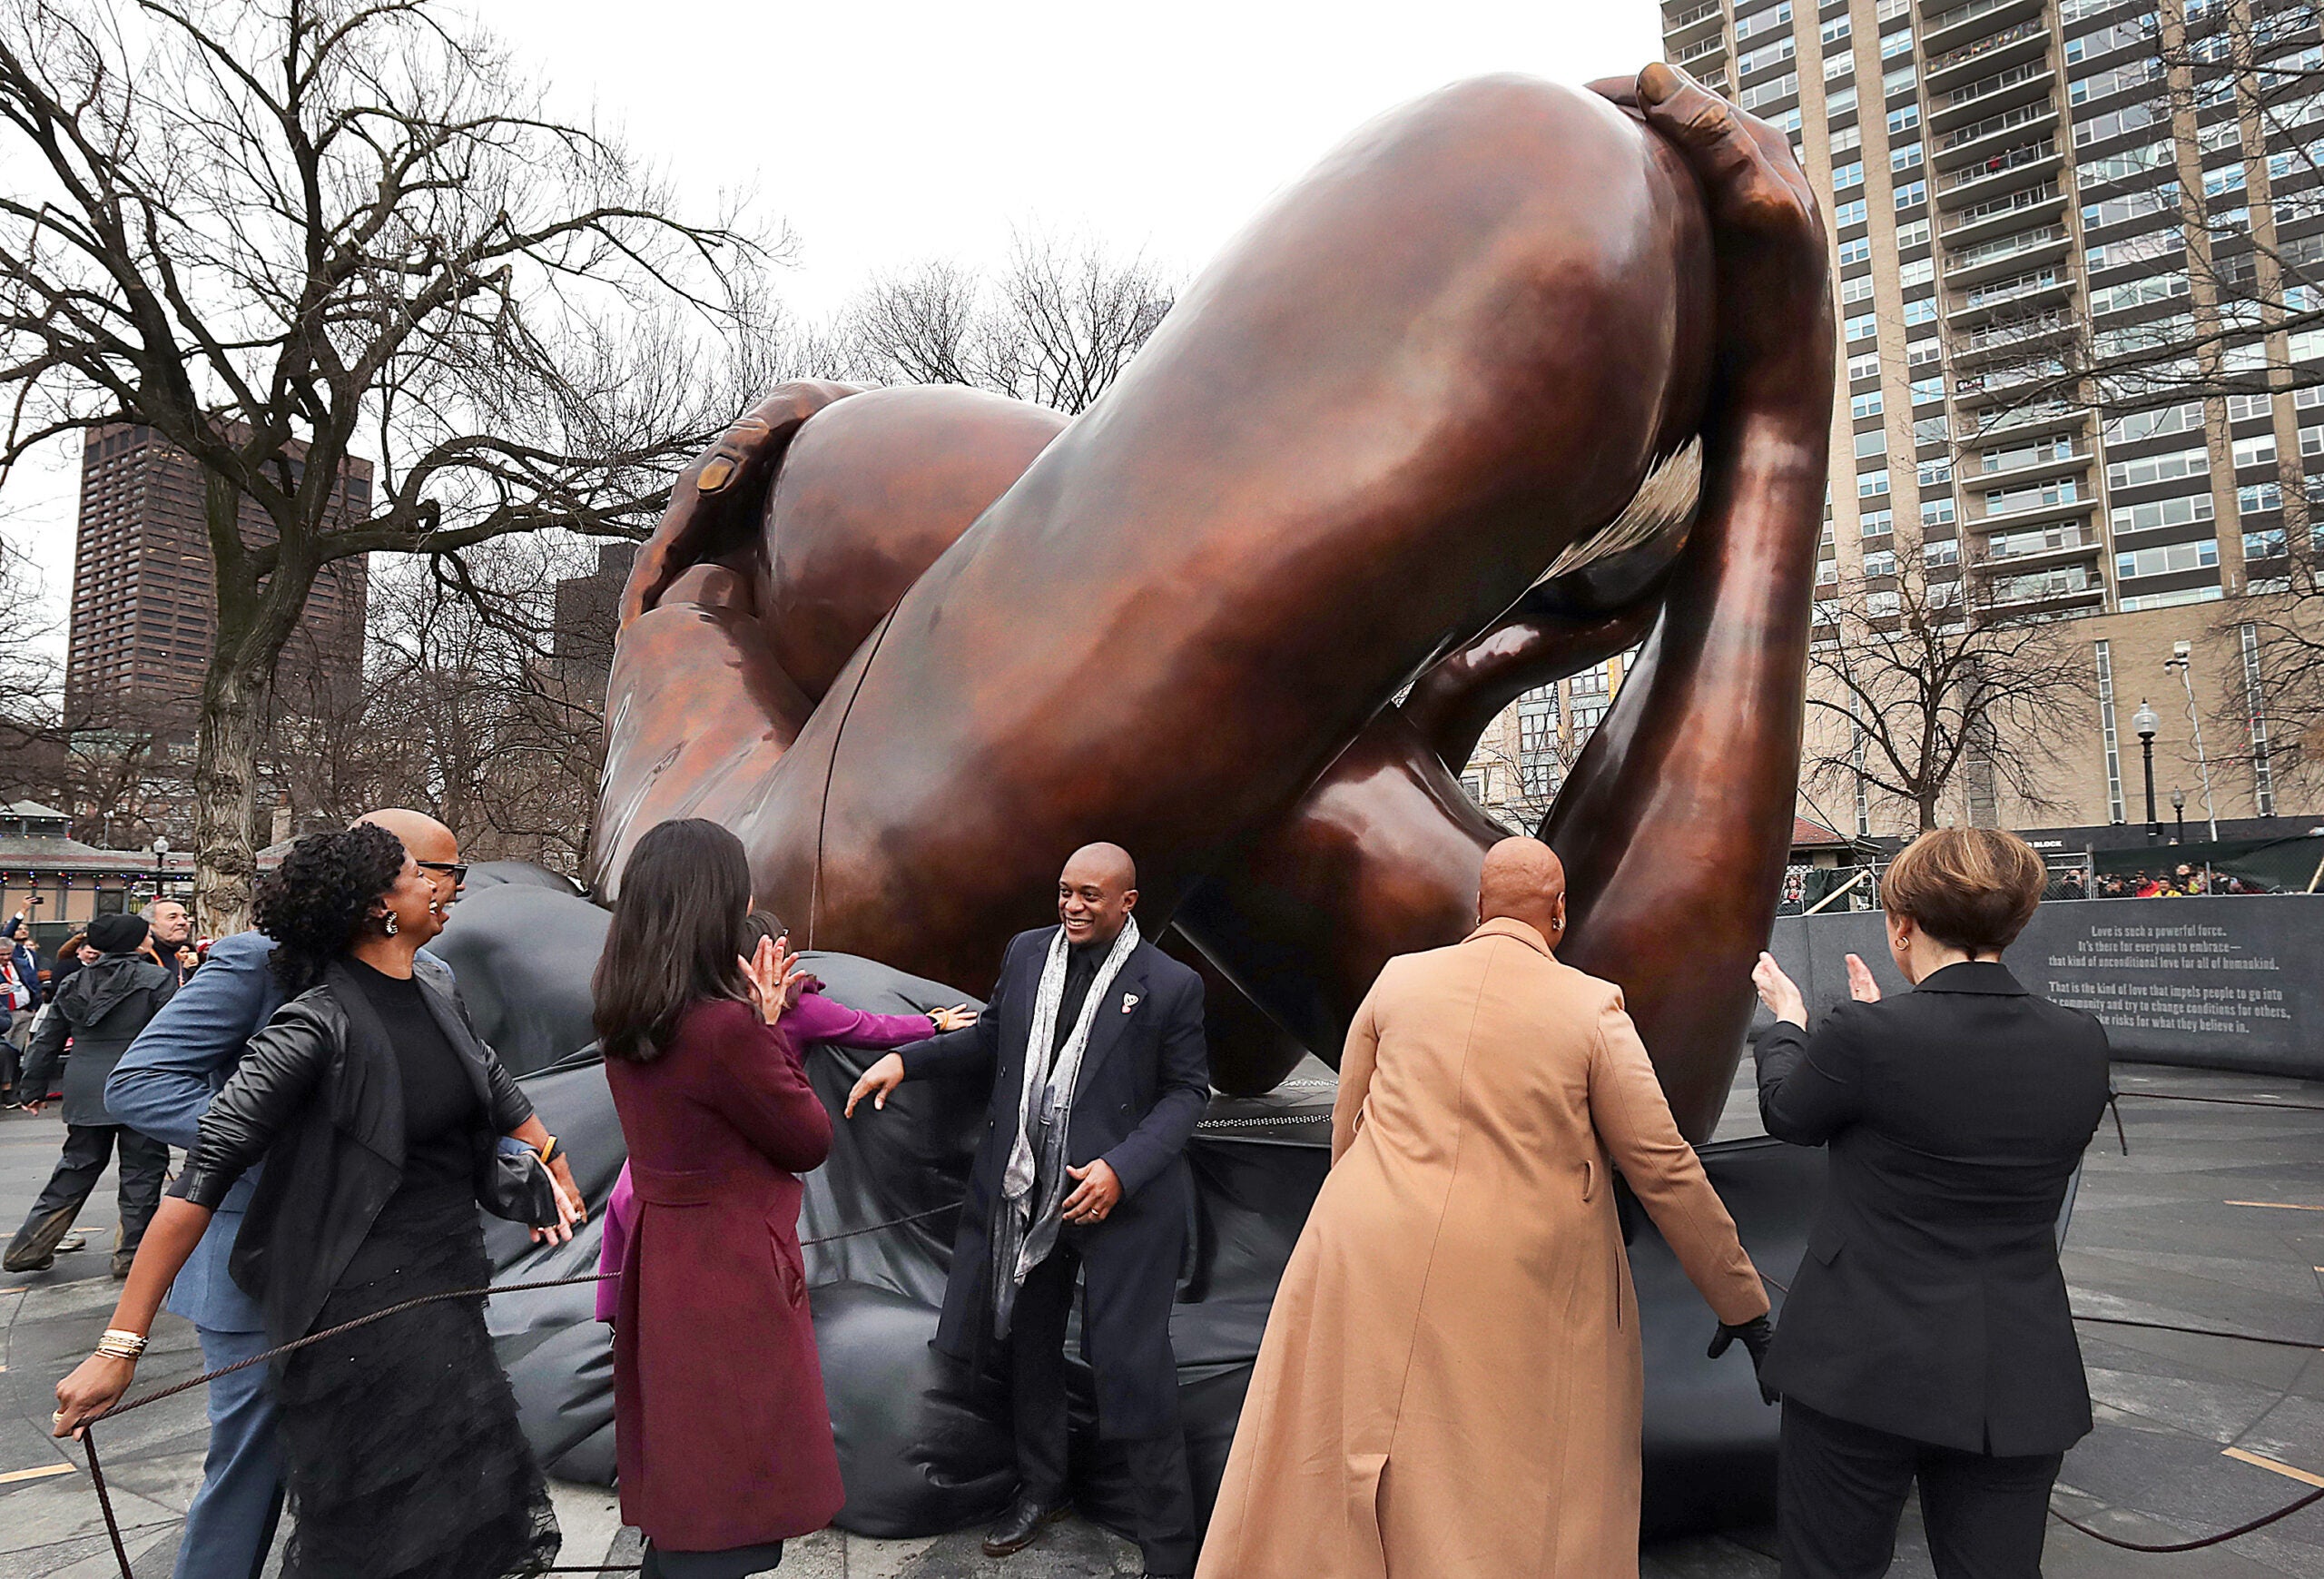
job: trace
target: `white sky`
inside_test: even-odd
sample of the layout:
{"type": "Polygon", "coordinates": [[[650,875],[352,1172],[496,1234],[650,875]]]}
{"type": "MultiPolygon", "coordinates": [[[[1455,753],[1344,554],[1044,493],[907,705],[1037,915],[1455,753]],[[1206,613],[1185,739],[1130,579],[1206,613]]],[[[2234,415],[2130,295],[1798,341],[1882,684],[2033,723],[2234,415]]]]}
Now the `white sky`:
{"type": "MultiPolygon", "coordinates": [[[[1192,0],[1160,6],[1004,0],[984,5],[883,0],[751,5],[679,0],[471,0],[475,10],[549,86],[556,113],[616,123],[638,152],[667,169],[683,199],[712,206],[722,192],[749,190],[766,228],[787,222],[800,246],[776,289],[803,318],[826,314],[870,274],[938,255],[986,262],[1005,251],[1012,227],[1088,232],[1121,252],[1142,250],[1173,273],[1196,271],[1265,199],[1369,117],[1452,80],[1510,70],[1575,83],[1632,71],[1659,52],[1659,15],[1654,0],[1445,0],[1398,5],[1192,0]]],[[[78,441],[20,468],[0,494],[6,531],[32,547],[45,569],[47,601],[60,621],[69,590],[78,441]]]]}

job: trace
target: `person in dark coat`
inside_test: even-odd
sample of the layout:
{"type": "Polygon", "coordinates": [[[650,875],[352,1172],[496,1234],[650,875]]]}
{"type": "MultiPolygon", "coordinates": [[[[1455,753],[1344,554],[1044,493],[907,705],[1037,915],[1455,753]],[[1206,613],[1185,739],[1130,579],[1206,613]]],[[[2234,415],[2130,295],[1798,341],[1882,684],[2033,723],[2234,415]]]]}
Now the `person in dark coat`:
{"type": "Polygon", "coordinates": [[[1782,1140],[1830,1148],[1829,1181],[1763,1373],[1784,1397],[1777,1497],[1784,1579],[1830,1579],[1886,1571],[1904,1501],[1916,1477],[1938,1579],[2038,1574],[2049,1497],[2064,1451],[2092,1428],[2091,1404],[2057,1253],[2056,1229],[2071,1178],[2102,1116],[2109,1090],[2109,1043],[2098,1020],[2028,993],[2000,958],[2035,910],[2046,878],[2041,858],[2016,835],[1982,828],[1925,832],[1891,864],[1879,887],[1892,958],[1915,991],[1884,1001],[1862,960],[1848,956],[1852,1001],[1826,1013],[1811,1036],[1800,990],[1764,953],[1753,979],[1776,1021],[1758,1043],[1760,1107],[1768,1133],[1782,1140]]]}
{"type": "Polygon", "coordinates": [[[110,1269],[116,1278],[125,1277],[161,1198],[170,1159],[166,1145],[116,1122],[104,1105],[104,1083],[123,1054],[174,990],[170,974],[138,952],[144,942],[148,924],[138,916],[99,916],[87,935],[102,957],[67,980],[34,1039],[19,1080],[25,1110],[38,1113],[70,1036],[73,1047],[62,1084],[66,1138],[55,1169],[0,1262],[11,1273],[47,1268],[114,1151],[119,1150],[119,1234],[110,1269]]]}
{"type": "Polygon", "coordinates": [[[1082,1351],[1093,1372],[1100,1436],[1125,1446],[1137,1498],[1136,1535],[1149,1576],[1191,1575],[1196,1557],[1195,1517],[1169,1325],[1193,1187],[1183,1151],[1209,1099],[1200,978],[1141,938],[1132,914],[1137,900],[1135,864],[1120,846],[1096,844],[1075,853],[1059,880],[1059,926],[1020,933],[1009,942],[990,1002],[977,1024],[906,1047],[872,1065],[850,1093],[849,1116],[867,1095],[879,1106],[905,1078],[949,1077],[989,1088],[992,1124],[974,1162],[959,1226],[936,1347],[972,1364],[1006,1353],[1020,1489],[984,1544],[993,1556],[1019,1551],[1068,1506],[1066,1390],[1062,1350],[1078,1273],[1083,1282],[1082,1351]]]}
{"type": "Polygon", "coordinates": [[[97,1351],[57,1386],[54,1435],[68,1436],[125,1394],[160,1304],[242,1174],[264,1161],[228,1265],[232,1278],[259,1301],[271,1344],[316,1339],[271,1367],[292,1528],[283,1562],[284,1579],[491,1579],[538,1573],[553,1563],[559,1539],[545,1479],[526,1440],[478,1299],[447,1297],[489,1282],[478,1206],[531,1224],[537,1241],[566,1243],[578,1206],[539,1163],[557,1150],[524,1093],[472,1028],[448,972],[418,956],[444,926],[444,890],[391,831],[368,823],[301,839],[256,888],[255,920],[277,944],[266,962],[287,995],[202,1114],[177,1187],[157,1212],[97,1351]],[[399,1306],[394,1318],[335,1330],[399,1306]]]}
{"type": "Polygon", "coordinates": [[[592,987],[606,1076],[627,1143],[633,1197],[615,1326],[616,1446],[623,1520],[647,1536],[643,1572],[651,1579],[737,1579],[777,1566],[784,1541],[824,1527],[844,1502],[797,1236],[803,1173],[820,1166],[829,1151],[832,1127],[780,1023],[797,973],[794,957],[763,936],[745,960],[750,875],[740,839],[714,822],[684,818],[649,830],[630,854],[592,987]]]}

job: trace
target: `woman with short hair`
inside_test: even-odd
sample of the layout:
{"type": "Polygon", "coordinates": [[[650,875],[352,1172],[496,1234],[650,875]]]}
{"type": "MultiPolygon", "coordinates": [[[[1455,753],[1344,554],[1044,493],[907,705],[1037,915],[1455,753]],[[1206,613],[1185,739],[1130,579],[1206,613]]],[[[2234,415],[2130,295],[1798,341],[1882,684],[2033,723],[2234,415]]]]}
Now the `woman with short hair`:
{"type": "Polygon", "coordinates": [[[1763,1374],[1784,1396],[1777,1499],[1784,1579],[1885,1573],[1905,1499],[1916,1477],[1932,1556],[1938,1576],[2038,1575],[2050,1494],[2064,1451],[2092,1428],[2091,1406],[2054,1238],[2070,1180],[2102,1113],[2109,1089],[2109,1044],[2097,1019],[2029,993],[2001,960],[2037,907],[2047,877],[2041,858],[2015,834],[1980,828],[1924,832],[1894,860],[1879,885],[1890,955],[1915,991],[1885,1000],[1861,959],[1847,955],[1852,999],[1825,1013],[1811,1035],[1801,992],[1766,953],[1753,980],[1775,1020],[1757,1046],[1761,1111],[1768,1132],[1783,1141],[1829,1147],[1829,1179],[1763,1374]]]}
{"type": "Polygon", "coordinates": [[[792,955],[748,930],[750,877],[743,844],[720,824],[687,818],[650,829],[630,854],[593,986],[605,1068],[629,1150],[635,1204],[624,1246],[615,1335],[616,1446],[623,1520],[645,1535],[647,1579],[736,1579],[776,1566],[785,1540],[822,1528],[844,1501],[796,1231],[804,1174],[823,1162],[832,1127],[779,1021],[800,979],[792,955]]]}
{"type": "MultiPolygon", "coordinates": [[[[535,1159],[554,1155],[555,1143],[492,1051],[475,1037],[448,970],[417,954],[445,925],[443,893],[388,829],[364,824],[301,839],[257,888],[255,921],[277,944],[268,961],[288,995],[204,1115],[174,1191],[153,1218],[99,1350],[57,1387],[56,1436],[68,1436],[125,1394],[159,1303],[235,1181],[265,1162],[229,1266],[235,1280],[260,1300],[270,1341],[277,1346],[419,1299],[482,1287],[491,1279],[477,1208],[528,1219],[539,1239],[566,1242],[578,1210],[535,1159]]],[[[283,1568],[289,1579],[489,1579],[540,1573],[555,1560],[559,1538],[544,1477],[519,1427],[514,1394],[496,1358],[478,1298],[438,1298],[296,1351],[272,1370],[293,1527],[283,1568]]]]}

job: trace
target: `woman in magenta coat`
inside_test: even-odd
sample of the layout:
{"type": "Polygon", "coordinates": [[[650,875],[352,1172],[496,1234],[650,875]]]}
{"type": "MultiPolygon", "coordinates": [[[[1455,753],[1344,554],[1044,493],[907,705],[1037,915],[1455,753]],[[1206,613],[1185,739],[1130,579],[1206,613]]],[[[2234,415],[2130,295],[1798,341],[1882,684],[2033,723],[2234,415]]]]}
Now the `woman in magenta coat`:
{"type": "MultiPolygon", "coordinates": [[[[800,981],[789,995],[779,1022],[787,1051],[799,1060],[809,1044],[822,1042],[881,1052],[973,1023],[978,1016],[965,1005],[912,1014],[891,1015],[856,1011],[824,995],[820,982],[811,977],[800,981]]],[[[633,1179],[625,1162],[611,1192],[602,1223],[600,1280],[596,1291],[596,1317],[600,1322],[615,1323],[619,1311],[629,1229],[635,1217],[633,1179]]],[[[770,913],[757,910],[748,918],[745,933],[754,952],[758,938],[773,940],[779,955],[787,945],[787,929],[770,913]]]]}
{"type": "Polygon", "coordinates": [[[648,1537],[645,1573],[665,1579],[738,1579],[776,1565],[784,1539],[822,1528],[843,1503],[797,1236],[803,1172],[820,1165],[830,1149],[831,1121],[778,1026],[793,968],[766,940],[743,959],[750,887],[742,844],[722,826],[691,818],[649,831],[631,854],[593,988],[605,1066],[629,1150],[635,1199],[615,1338],[617,1452],[623,1518],[648,1537]]]}

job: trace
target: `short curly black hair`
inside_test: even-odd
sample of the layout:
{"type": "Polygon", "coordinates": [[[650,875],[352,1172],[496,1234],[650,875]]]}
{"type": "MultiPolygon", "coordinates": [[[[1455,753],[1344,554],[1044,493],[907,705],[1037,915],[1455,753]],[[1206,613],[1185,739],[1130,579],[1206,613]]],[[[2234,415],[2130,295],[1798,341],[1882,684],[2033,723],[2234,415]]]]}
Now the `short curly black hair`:
{"type": "Polygon", "coordinates": [[[365,923],[370,906],[395,883],[408,854],[396,835],[375,824],[361,824],[343,830],[314,834],[300,838],[275,870],[261,878],[255,889],[255,925],[277,944],[269,962],[286,993],[295,997],[319,982],[328,962],[344,952],[365,923]]]}

